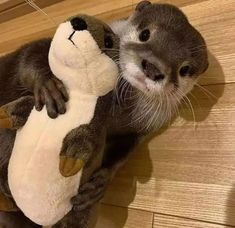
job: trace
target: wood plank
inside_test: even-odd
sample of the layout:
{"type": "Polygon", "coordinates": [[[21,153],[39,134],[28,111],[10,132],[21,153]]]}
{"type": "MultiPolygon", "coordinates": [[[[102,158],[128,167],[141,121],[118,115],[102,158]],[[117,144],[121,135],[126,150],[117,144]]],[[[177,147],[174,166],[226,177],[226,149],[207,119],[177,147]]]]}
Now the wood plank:
{"type": "MultiPolygon", "coordinates": [[[[105,203],[115,205],[127,207],[134,209],[138,209],[177,216],[189,218],[214,223],[226,224],[234,226],[234,211],[235,205],[234,198],[234,190],[232,186],[227,186],[197,183],[182,181],[183,182],[164,179],[137,177],[132,178],[116,178],[113,185],[111,187],[104,200],[105,203]]],[[[203,175],[200,172],[199,175],[203,175]]]]}
{"type": "Polygon", "coordinates": [[[193,119],[189,110],[185,109],[181,112],[181,116],[176,119],[170,127],[149,138],[146,142],[139,146],[133,154],[130,160],[117,176],[106,195],[104,202],[108,204],[123,206],[128,206],[132,208],[173,215],[211,222],[216,222],[222,224],[235,225],[235,187],[234,183],[235,177],[235,152],[234,154],[235,142],[234,138],[235,132],[235,121],[234,117],[235,111],[235,97],[233,96],[235,89],[235,84],[228,84],[204,87],[212,92],[211,93],[218,97],[218,100],[211,99],[198,89],[195,89],[194,94],[197,100],[194,104],[196,119],[196,130],[194,127],[193,119]]]}
{"type": "Polygon", "coordinates": [[[230,226],[227,226],[216,224],[207,223],[199,221],[196,221],[184,218],[180,218],[171,216],[155,214],[154,217],[154,224],[153,228],[186,228],[184,227],[193,228],[225,228],[230,226]]]}
{"type": "MultiPolygon", "coordinates": [[[[24,1],[18,1],[22,3],[17,5],[15,1],[9,1],[12,2],[12,6],[12,7],[4,9],[1,13],[0,11],[0,23],[2,23],[13,19],[27,14],[35,11],[35,9],[27,3],[24,1]],[[14,2],[15,4],[14,6],[13,4],[14,2]]],[[[39,7],[42,9],[47,6],[52,5],[61,1],[63,0],[49,0],[51,1],[45,0],[35,0],[34,3],[39,7]]],[[[0,4],[0,8],[1,10],[1,6],[0,4]]]]}
{"type": "Polygon", "coordinates": [[[153,214],[149,212],[143,211],[124,208],[105,205],[101,205],[101,207],[98,220],[96,225],[95,228],[135,228],[139,227],[144,228],[152,228],[152,226],[153,214]]]}
{"type": "Polygon", "coordinates": [[[0,0],[0,12],[4,11],[13,7],[17,5],[19,5],[25,2],[23,1],[25,0],[0,0]]]}

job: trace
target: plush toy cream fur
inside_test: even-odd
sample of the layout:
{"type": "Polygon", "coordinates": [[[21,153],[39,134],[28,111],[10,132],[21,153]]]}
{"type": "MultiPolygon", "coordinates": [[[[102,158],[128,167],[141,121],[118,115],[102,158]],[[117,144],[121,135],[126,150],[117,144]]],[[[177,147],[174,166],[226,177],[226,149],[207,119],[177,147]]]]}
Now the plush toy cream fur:
{"type": "Polygon", "coordinates": [[[49,56],[49,60],[50,66],[53,72],[66,86],[68,90],[70,99],[67,105],[67,112],[56,119],[49,119],[45,107],[40,113],[33,109],[24,127],[18,131],[9,165],[8,174],[10,190],[17,205],[27,217],[38,224],[46,226],[54,224],[70,211],[72,207],[70,199],[77,194],[82,171],[71,177],[63,177],[59,171],[59,157],[64,137],[73,129],[81,125],[90,123],[93,117],[98,97],[106,94],[113,89],[117,78],[118,69],[114,61],[102,52],[98,46],[96,41],[88,30],[74,31],[70,21],[60,24],[52,41],[49,56]],[[73,34],[71,40],[67,39],[73,34]]]}

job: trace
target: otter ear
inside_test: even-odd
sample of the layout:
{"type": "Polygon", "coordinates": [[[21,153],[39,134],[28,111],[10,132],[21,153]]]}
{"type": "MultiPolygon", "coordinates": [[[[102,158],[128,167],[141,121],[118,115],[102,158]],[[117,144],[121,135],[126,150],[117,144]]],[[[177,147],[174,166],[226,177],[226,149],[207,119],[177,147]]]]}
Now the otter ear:
{"type": "Polygon", "coordinates": [[[152,4],[150,1],[148,1],[144,0],[144,1],[139,2],[136,7],[135,10],[140,12],[146,7],[152,4]]]}

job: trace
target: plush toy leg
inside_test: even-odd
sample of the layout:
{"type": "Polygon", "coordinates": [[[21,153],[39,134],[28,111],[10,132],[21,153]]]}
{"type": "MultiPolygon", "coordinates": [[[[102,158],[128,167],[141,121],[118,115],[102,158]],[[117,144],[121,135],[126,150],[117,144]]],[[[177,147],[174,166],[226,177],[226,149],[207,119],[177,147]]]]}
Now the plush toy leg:
{"type": "Polygon", "coordinates": [[[0,211],[9,212],[18,211],[18,209],[14,202],[11,198],[6,197],[3,193],[0,193],[0,211]]]}
{"type": "Polygon", "coordinates": [[[9,114],[5,111],[4,107],[1,107],[0,110],[0,127],[3,128],[12,128],[13,124],[13,123],[12,119],[7,115],[9,114]]]}
{"type": "Polygon", "coordinates": [[[25,96],[7,104],[1,107],[0,108],[0,128],[17,129],[18,129],[24,125],[33,107],[34,103],[34,98],[31,96],[25,96]]]}
{"type": "Polygon", "coordinates": [[[90,125],[83,125],[73,130],[68,134],[64,140],[62,148],[60,155],[60,171],[63,176],[67,177],[72,176],[79,172],[91,158],[94,152],[98,152],[99,148],[101,148],[104,143],[104,134],[102,128],[100,131],[96,130],[90,125]]]}

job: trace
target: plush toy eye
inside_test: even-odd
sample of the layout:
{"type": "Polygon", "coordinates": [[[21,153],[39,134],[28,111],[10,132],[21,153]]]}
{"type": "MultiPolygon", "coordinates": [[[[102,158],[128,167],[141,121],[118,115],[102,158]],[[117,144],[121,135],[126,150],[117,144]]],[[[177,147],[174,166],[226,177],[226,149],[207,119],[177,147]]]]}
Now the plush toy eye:
{"type": "Polygon", "coordinates": [[[113,41],[111,37],[110,36],[106,36],[108,37],[105,37],[104,43],[106,48],[112,48],[113,46],[113,41]]]}
{"type": "Polygon", "coordinates": [[[191,72],[192,68],[188,65],[184,65],[186,66],[182,66],[179,71],[180,75],[183,77],[189,75],[190,75],[193,73],[191,72]]]}
{"type": "Polygon", "coordinates": [[[148,29],[146,29],[142,31],[139,36],[140,41],[145,42],[149,40],[150,36],[150,30],[148,29]]]}

